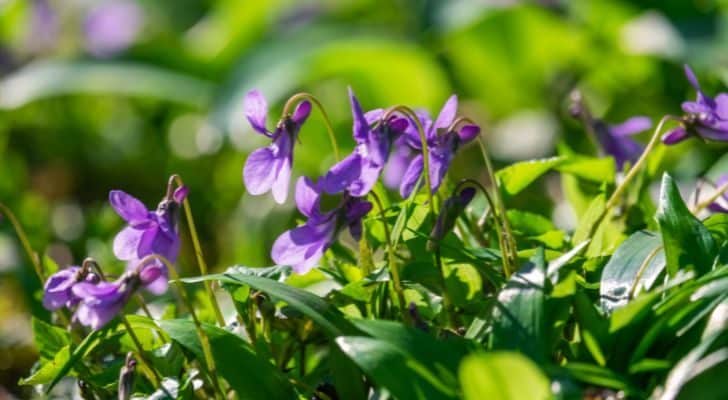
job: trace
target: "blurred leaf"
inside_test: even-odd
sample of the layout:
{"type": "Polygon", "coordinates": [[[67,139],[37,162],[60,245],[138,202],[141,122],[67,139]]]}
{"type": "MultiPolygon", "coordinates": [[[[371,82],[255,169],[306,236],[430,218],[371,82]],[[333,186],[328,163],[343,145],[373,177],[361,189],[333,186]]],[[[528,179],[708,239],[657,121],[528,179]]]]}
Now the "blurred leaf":
{"type": "MultiPolygon", "coordinates": [[[[237,393],[238,397],[242,399],[260,399],[264,398],[283,399],[295,397],[293,388],[284,375],[266,360],[259,358],[249,344],[240,337],[229,332],[211,325],[203,324],[203,328],[209,339],[217,371],[237,393]]],[[[173,339],[192,352],[201,361],[205,359],[201,344],[193,321],[179,320],[164,320],[158,321],[159,326],[173,339]]]]}
{"type": "Polygon", "coordinates": [[[108,332],[108,328],[104,328],[93,331],[88,335],[84,339],[80,344],[73,349],[69,358],[64,361],[60,367],[54,369],[55,375],[46,389],[46,393],[50,393],[53,388],[59,381],[69,373],[76,363],[91,352],[91,351],[108,332]]]}
{"type": "Polygon", "coordinates": [[[210,100],[212,89],[211,84],[196,78],[149,65],[125,63],[77,62],[55,62],[49,61],[30,64],[0,80],[0,109],[15,109],[38,100],[68,94],[87,94],[133,96],[158,99],[198,108],[206,106],[210,100]]]}
{"type": "Polygon", "coordinates": [[[601,387],[605,387],[620,390],[624,390],[629,395],[635,391],[626,378],[607,368],[589,364],[577,362],[571,362],[563,366],[571,377],[579,381],[601,387]]]}
{"type": "Polygon", "coordinates": [[[626,304],[630,299],[630,294],[634,286],[634,294],[650,289],[659,275],[664,270],[665,264],[664,251],[660,250],[662,246],[661,238],[652,232],[644,231],[638,231],[633,234],[618,247],[602,271],[600,290],[601,302],[602,307],[605,311],[610,312],[626,304]]]}
{"type": "Polygon", "coordinates": [[[657,398],[661,400],[671,400],[679,398],[686,398],[714,399],[722,398],[725,394],[724,390],[720,390],[717,398],[714,392],[715,388],[719,387],[724,389],[725,377],[728,370],[728,347],[724,347],[711,353],[710,350],[720,338],[725,345],[725,332],[719,332],[708,337],[701,342],[676,364],[667,377],[664,388],[657,398]],[[704,382],[700,386],[691,388],[689,396],[683,396],[681,392],[691,380],[699,378],[703,374],[711,372],[714,367],[719,368],[721,372],[713,377],[712,381],[704,382]]]}
{"type": "Polygon", "coordinates": [[[485,399],[494,400],[547,399],[551,398],[550,381],[531,360],[517,353],[501,352],[473,354],[464,359],[459,369],[460,380],[463,390],[463,396],[465,400],[478,400],[485,399]]]}
{"type": "Polygon", "coordinates": [[[679,269],[693,266],[700,274],[708,271],[712,266],[714,257],[716,253],[716,246],[710,233],[706,228],[688,209],[682,199],[675,183],[669,175],[665,174],[663,178],[658,212],[656,216],[661,229],[666,258],[667,272],[671,277],[675,275],[679,269]]]}

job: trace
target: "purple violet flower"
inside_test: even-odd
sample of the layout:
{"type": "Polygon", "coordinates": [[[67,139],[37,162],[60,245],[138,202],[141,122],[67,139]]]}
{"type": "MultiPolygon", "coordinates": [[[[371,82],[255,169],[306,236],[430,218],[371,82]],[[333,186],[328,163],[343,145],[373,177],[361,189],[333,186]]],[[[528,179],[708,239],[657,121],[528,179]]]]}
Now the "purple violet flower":
{"type": "Polygon", "coordinates": [[[684,66],[686,76],[689,82],[697,92],[697,97],[695,101],[687,101],[682,103],[682,108],[686,115],[682,118],[680,126],[669,131],[662,137],[662,142],[669,145],[680,142],[691,136],[698,136],[704,139],[720,141],[728,141],[728,93],[720,93],[714,98],[707,96],[701,89],[697,77],[688,65],[684,66]]]}
{"type": "Polygon", "coordinates": [[[87,50],[94,56],[103,58],[112,56],[124,50],[134,43],[143,25],[143,12],[135,1],[123,0],[111,0],[103,2],[91,10],[86,16],[84,23],[84,31],[87,50]]]}
{"type": "Polygon", "coordinates": [[[95,284],[82,282],[73,286],[73,293],[81,300],[73,318],[83,325],[91,327],[93,329],[99,329],[116,316],[123,308],[130,297],[135,291],[141,283],[139,276],[136,272],[130,271],[121,276],[117,281],[111,282],[99,282],[95,284]]]}
{"type": "MultiPolygon", "coordinates": [[[[458,103],[457,97],[453,95],[445,103],[434,123],[426,112],[418,111],[417,115],[424,130],[430,154],[429,160],[431,191],[436,192],[439,188],[445,176],[455,154],[462,145],[474,139],[480,132],[480,128],[476,125],[464,125],[457,131],[447,131],[455,119],[458,103]]],[[[415,125],[410,123],[404,134],[405,142],[413,151],[408,153],[404,151],[395,151],[390,162],[396,165],[408,164],[399,186],[401,197],[408,198],[413,191],[423,172],[423,161],[421,141],[415,125]]],[[[388,179],[391,184],[393,180],[388,179]]]]}
{"type": "MultiPolygon", "coordinates": [[[[136,269],[140,260],[149,255],[156,254],[164,257],[171,262],[175,262],[180,248],[180,240],[178,230],[178,214],[180,205],[188,193],[188,189],[184,186],[178,188],[162,200],[155,211],[149,211],[141,201],[122,191],[116,190],[111,191],[109,197],[110,203],[115,210],[129,225],[117,234],[113,244],[114,255],[121,260],[128,261],[129,269],[136,269]]],[[[149,291],[155,294],[161,294],[167,290],[167,271],[158,259],[143,268],[149,268],[153,265],[162,270],[156,280],[147,282],[145,286],[149,291]]]]}
{"type": "Polygon", "coordinates": [[[66,268],[58,271],[49,277],[46,281],[44,287],[43,306],[47,309],[53,311],[61,308],[65,306],[69,308],[74,306],[78,303],[80,299],[74,295],[72,290],[73,286],[81,282],[90,283],[95,283],[99,281],[99,276],[86,269],[76,266],[70,266],[66,268]]]}
{"type": "Polygon", "coordinates": [[[259,195],[271,191],[276,202],[280,204],[284,203],[287,197],[293,158],[293,148],[301,127],[311,113],[311,104],[308,100],[299,103],[291,116],[285,116],[278,124],[274,132],[269,132],[266,127],[268,108],[266,100],[258,90],[252,90],[247,94],[244,102],[246,117],[255,131],[271,139],[272,143],[266,147],[258,149],[251,153],[246,161],[243,172],[243,177],[247,190],[254,195],[259,195]]]}
{"type": "Polygon", "coordinates": [[[348,156],[333,166],[323,178],[323,189],[328,193],[339,193],[345,190],[355,197],[366,196],[375,184],[388,160],[393,141],[403,133],[408,125],[407,119],[392,115],[387,120],[376,124],[384,115],[383,109],[377,109],[364,113],[359,102],[350,88],[349,94],[353,117],[353,136],[357,144],[352,154],[348,156]]]}
{"type": "Polygon", "coordinates": [[[300,177],[297,183],[295,196],[298,210],[309,219],[303,225],[285,232],[277,238],[272,248],[271,256],[278,265],[290,265],[296,273],[305,273],[315,266],[325,252],[334,242],[338,234],[342,229],[347,228],[356,240],[360,240],[362,229],[361,219],[372,209],[372,204],[360,198],[350,196],[348,193],[344,193],[339,202],[332,210],[321,211],[321,196],[324,191],[322,180],[316,183],[305,177],[300,177]]]}
{"type": "Polygon", "coordinates": [[[593,129],[597,140],[606,154],[610,155],[615,159],[618,170],[622,169],[625,163],[629,162],[632,163],[636,162],[642,153],[644,148],[641,144],[632,139],[631,136],[650,129],[652,125],[651,119],[643,116],[636,116],[629,119],[618,125],[609,125],[602,121],[597,119],[593,120],[593,129]]]}

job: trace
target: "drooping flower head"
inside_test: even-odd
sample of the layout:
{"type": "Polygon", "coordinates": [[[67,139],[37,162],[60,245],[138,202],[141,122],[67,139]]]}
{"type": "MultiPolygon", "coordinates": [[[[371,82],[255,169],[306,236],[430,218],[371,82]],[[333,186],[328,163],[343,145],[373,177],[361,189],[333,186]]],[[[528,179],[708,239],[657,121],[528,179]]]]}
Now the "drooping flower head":
{"type": "Polygon", "coordinates": [[[685,113],[681,120],[681,125],[666,133],[662,138],[663,143],[668,144],[674,144],[682,141],[691,136],[697,136],[704,139],[720,141],[728,141],[728,93],[720,93],[714,99],[706,95],[701,89],[697,78],[688,65],[684,66],[686,76],[689,82],[697,92],[697,97],[695,101],[687,101],[682,103],[682,108],[685,113]]]}
{"type": "Polygon", "coordinates": [[[298,273],[305,273],[315,266],[329,247],[333,244],[337,236],[343,229],[348,228],[353,237],[358,240],[362,231],[362,218],[372,209],[372,204],[360,198],[354,197],[345,192],[334,207],[326,210],[322,210],[322,197],[324,192],[322,182],[314,182],[307,177],[300,177],[296,186],[296,203],[299,211],[309,219],[303,225],[285,232],[277,238],[272,248],[271,256],[278,265],[289,265],[298,273]]]}
{"type": "Polygon", "coordinates": [[[65,307],[70,308],[76,305],[81,300],[75,296],[72,289],[74,285],[83,282],[92,284],[99,282],[99,277],[94,273],[84,263],[84,267],[70,266],[58,271],[49,277],[44,284],[43,306],[48,310],[53,311],[65,307]]]}
{"type": "MultiPolygon", "coordinates": [[[[429,151],[430,189],[433,193],[438,190],[445,176],[455,154],[462,145],[474,139],[480,132],[480,128],[476,125],[468,124],[461,127],[457,130],[451,130],[451,126],[455,120],[458,103],[457,98],[454,94],[448,99],[434,122],[425,111],[417,111],[418,119],[424,131],[429,151]]],[[[399,150],[394,152],[390,160],[391,164],[396,166],[407,165],[399,184],[400,193],[402,197],[409,197],[414,190],[424,170],[421,140],[415,124],[410,122],[403,136],[404,140],[398,144],[406,144],[412,151],[399,150]]],[[[388,168],[386,183],[396,183],[393,175],[397,173],[388,168]]]]}
{"type": "Polygon", "coordinates": [[[349,94],[353,117],[353,136],[357,144],[353,152],[348,156],[333,166],[324,177],[322,185],[327,193],[339,193],[345,190],[355,197],[365,196],[374,186],[388,160],[393,142],[404,132],[408,125],[407,119],[394,115],[389,116],[386,121],[380,120],[386,116],[384,110],[377,109],[364,113],[360,104],[350,88],[349,94]]]}
{"type": "Polygon", "coordinates": [[[311,113],[311,103],[307,100],[299,103],[292,114],[284,116],[278,124],[273,132],[267,130],[266,125],[268,110],[267,102],[260,92],[256,90],[252,90],[246,95],[244,103],[246,117],[254,130],[272,140],[271,145],[256,150],[250,154],[246,161],[243,172],[243,179],[248,192],[254,195],[259,195],[271,191],[276,202],[280,204],[284,203],[287,197],[293,158],[293,148],[301,127],[311,113]]]}
{"type": "Polygon", "coordinates": [[[444,238],[446,234],[452,230],[458,217],[462,214],[465,209],[475,196],[476,190],[471,187],[466,187],[447,199],[443,203],[434,226],[430,235],[430,240],[427,245],[428,250],[433,250],[439,246],[439,242],[444,238]]]}
{"type": "MultiPolygon", "coordinates": [[[[141,259],[152,254],[163,256],[171,262],[176,261],[180,247],[180,240],[178,230],[178,221],[179,207],[186,197],[188,192],[187,188],[183,186],[178,188],[173,193],[170,189],[155,211],[148,210],[141,201],[122,191],[116,190],[111,191],[109,197],[111,205],[115,210],[128,224],[116,237],[113,244],[113,250],[116,257],[128,262],[129,268],[135,268],[141,259]]],[[[167,290],[167,272],[163,265],[156,265],[164,271],[156,281],[147,285],[147,289],[154,294],[160,294],[167,290]]],[[[157,259],[156,264],[162,264],[157,259]]]]}
{"type": "Polygon", "coordinates": [[[615,159],[618,169],[621,170],[626,162],[635,163],[645,149],[642,145],[630,137],[649,129],[652,125],[651,119],[644,116],[636,116],[628,119],[620,124],[614,125],[609,124],[602,120],[592,116],[579,91],[573,91],[570,97],[571,102],[569,111],[573,117],[578,118],[583,122],[588,132],[592,133],[599,144],[604,153],[611,156],[615,159]]]}

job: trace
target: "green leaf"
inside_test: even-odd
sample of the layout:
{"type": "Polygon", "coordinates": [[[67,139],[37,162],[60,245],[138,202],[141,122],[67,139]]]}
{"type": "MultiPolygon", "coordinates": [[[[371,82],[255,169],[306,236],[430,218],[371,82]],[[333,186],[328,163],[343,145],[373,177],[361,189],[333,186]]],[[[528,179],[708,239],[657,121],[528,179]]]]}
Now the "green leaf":
{"type": "Polygon", "coordinates": [[[127,63],[46,61],[30,64],[0,80],[0,109],[15,109],[38,100],[68,94],[110,94],[154,98],[201,108],[208,104],[212,96],[212,84],[196,78],[149,65],[127,63]]]}
{"type": "Polygon", "coordinates": [[[20,379],[19,384],[22,385],[33,385],[46,384],[52,382],[59,373],[62,368],[67,364],[70,358],[70,346],[67,345],[57,351],[50,361],[44,362],[37,371],[27,378],[20,379]]]}
{"type": "MultiPolygon", "coordinates": [[[[293,389],[291,385],[283,374],[266,360],[259,358],[249,344],[240,337],[227,331],[208,324],[203,324],[203,329],[208,337],[218,372],[236,392],[240,399],[260,399],[264,398],[281,399],[295,398],[293,389]]],[[[204,353],[194,323],[188,320],[164,320],[158,321],[159,326],[174,340],[194,354],[200,361],[204,360],[204,353]]]]}
{"type": "Polygon", "coordinates": [[[609,321],[601,315],[584,292],[580,290],[575,293],[574,300],[574,311],[576,319],[579,324],[579,330],[584,344],[594,360],[601,366],[605,366],[606,360],[603,349],[607,347],[609,339],[608,329],[609,321]]]}
{"type": "Polygon", "coordinates": [[[616,175],[615,171],[616,169],[614,159],[611,157],[596,158],[592,157],[574,156],[569,156],[569,158],[555,168],[561,172],[571,174],[580,178],[599,183],[613,183],[616,175]]]}
{"type": "Polygon", "coordinates": [[[218,280],[224,283],[243,285],[247,285],[255,289],[266,293],[285,302],[305,315],[321,326],[328,335],[335,336],[357,334],[358,330],[351,322],[347,320],[341,312],[323,299],[312,293],[269,279],[241,273],[227,273],[182,279],[185,283],[193,283],[208,280],[218,280]]]}
{"type": "Polygon", "coordinates": [[[667,271],[670,277],[675,275],[679,269],[694,267],[698,273],[703,273],[711,269],[717,250],[713,238],[705,226],[690,212],[680,196],[677,186],[669,175],[665,174],[663,178],[658,211],[656,217],[661,229],[663,242],[665,248],[667,271]]]}
{"type": "Polygon", "coordinates": [[[32,320],[32,332],[33,330],[35,344],[42,358],[48,359],[50,360],[55,358],[57,353],[63,348],[69,346],[71,343],[69,332],[61,328],[49,324],[37,318],[33,317],[32,320]]]}
{"type": "Polygon", "coordinates": [[[54,369],[55,375],[46,389],[46,393],[50,393],[53,388],[73,367],[77,362],[91,352],[94,348],[108,332],[108,328],[101,328],[103,329],[93,331],[88,335],[84,339],[78,346],[74,348],[70,357],[62,364],[60,368],[54,369]]]}
{"type": "Polygon", "coordinates": [[[473,354],[464,359],[459,369],[459,376],[463,391],[464,400],[510,400],[531,399],[536,400],[541,399],[545,400],[551,398],[550,382],[537,365],[525,357],[517,353],[503,352],[495,352],[491,353],[473,354]]]}
{"type": "Polygon", "coordinates": [[[359,320],[354,322],[358,328],[375,338],[395,346],[399,351],[416,360],[428,369],[443,382],[452,387],[457,386],[457,378],[454,374],[463,357],[468,354],[469,347],[467,342],[456,338],[449,340],[439,340],[429,334],[417,329],[409,328],[397,322],[377,320],[359,320]]]}
{"type": "Polygon", "coordinates": [[[728,371],[728,347],[723,347],[711,353],[711,349],[721,340],[725,344],[725,332],[718,332],[706,338],[679,361],[668,375],[664,388],[658,398],[662,400],[670,400],[681,398],[718,399],[725,395],[725,378],[728,371]],[[694,387],[687,387],[690,382],[699,378],[716,367],[720,372],[707,382],[703,381],[698,385],[690,385],[694,387]],[[718,397],[709,394],[715,387],[722,388],[718,397]],[[691,394],[682,394],[683,390],[691,394]]]}
{"type": "Polygon", "coordinates": [[[619,374],[609,369],[595,365],[576,362],[571,362],[563,366],[569,375],[576,380],[598,386],[619,390],[623,390],[628,394],[635,392],[634,388],[632,387],[627,379],[619,374]]]}
{"type": "Polygon", "coordinates": [[[509,280],[505,287],[498,295],[498,304],[493,311],[493,349],[518,350],[537,361],[543,360],[547,352],[546,326],[544,313],[545,309],[545,262],[543,249],[538,249],[536,255],[509,280]]]}
{"type": "Polygon", "coordinates": [[[365,386],[361,372],[356,364],[342,352],[338,345],[332,343],[329,349],[329,358],[330,368],[336,390],[339,397],[343,399],[362,400],[367,399],[367,389],[365,386]]]}
{"type": "Polygon", "coordinates": [[[404,400],[413,399],[456,399],[457,388],[448,386],[430,372],[427,366],[410,357],[399,347],[382,340],[364,337],[341,336],[337,338],[336,342],[342,352],[355,362],[377,385],[386,388],[395,398],[404,400]]]}
{"type": "Polygon", "coordinates": [[[618,247],[602,271],[600,291],[601,305],[605,311],[610,312],[626,304],[630,298],[630,294],[634,288],[635,295],[642,291],[649,290],[665,267],[665,255],[661,248],[663,243],[657,234],[646,231],[638,231],[633,234],[618,247]]]}
{"type": "Polygon", "coordinates": [[[527,161],[516,163],[500,170],[495,174],[502,191],[507,195],[512,196],[516,195],[541,176],[565,161],[567,157],[554,157],[552,158],[527,161]]]}

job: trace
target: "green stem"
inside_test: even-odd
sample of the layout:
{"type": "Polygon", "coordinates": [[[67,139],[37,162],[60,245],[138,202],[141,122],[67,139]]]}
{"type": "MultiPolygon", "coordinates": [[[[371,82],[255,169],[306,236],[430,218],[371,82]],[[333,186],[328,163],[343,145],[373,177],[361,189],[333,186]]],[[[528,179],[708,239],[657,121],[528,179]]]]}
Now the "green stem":
{"type": "Polygon", "coordinates": [[[37,276],[39,279],[42,286],[45,280],[43,270],[40,263],[38,255],[32,248],[25,232],[22,227],[17,218],[8,207],[1,203],[0,204],[0,211],[8,218],[16,233],[25,251],[33,266],[37,276]]]}
{"type": "Polygon", "coordinates": [[[295,103],[301,100],[308,100],[317,106],[321,113],[325,123],[336,161],[340,161],[340,154],[334,130],[329,118],[323,106],[316,97],[309,93],[302,92],[294,95],[288,99],[284,106],[283,111],[283,116],[290,116],[291,109],[295,103]]]}
{"type": "Polygon", "coordinates": [[[505,248],[504,255],[507,259],[508,268],[504,272],[507,279],[515,270],[514,263],[516,263],[518,258],[516,250],[517,249],[505,208],[504,202],[494,171],[493,166],[487,151],[484,140],[481,136],[478,140],[488,175],[495,192],[494,201],[497,208],[494,211],[501,223],[503,231],[505,248]]]}
{"type": "Polygon", "coordinates": [[[636,275],[633,283],[631,287],[628,295],[628,299],[633,299],[639,282],[647,267],[654,258],[663,247],[662,245],[658,245],[653,251],[651,251],[640,266],[636,275]]]}
{"type": "Polygon", "coordinates": [[[658,124],[649,142],[638,160],[630,170],[617,188],[607,202],[605,208],[604,215],[618,203],[623,193],[627,188],[629,183],[635,178],[642,167],[646,162],[651,152],[659,142],[661,130],[666,122],[674,117],[668,115],[663,117],[658,124]]]}
{"type": "Polygon", "coordinates": [[[717,188],[716,192],[704,201],[698,204],[692,212],[697,213],[703,210],[718,199],[720,197],[728,190],[728,181],[726,183],[717,188]]]}
{"type": "Polygon", "coordinates": [[[158,260],[164,263],[168,270],[171,280],[175,282],[180,297],[190,313],[200,341],[204,356],[213,386],[220,396],[220,398],[226,398],[220,387],[217,377],[216,367],[210,344],[209,339],[203,329],[194,309],[193,305],[188,297],[179,275],[171,262],[164,257],[159,255],[154,254],[146,257],[139,262],[139,266],[143,266],[153,260],[158,260]]]}
{"type": "Polygon", "coordinates": [[[396,261],[395,253],[388,224],[387,223],[385,210],[379,197],[374,191],[370,191],[370,195],[373,199],[379,209],[384,229],[384,233],[387,244],[386,248],[387,250],[389,270],[392,278],[394,289],[398,298],[398,300],[403,319],[408,325],[411,325],[411,320],[407,310],[407,306],[401,281],[399,268],[396,261]]]}
{"type": "MultiPolygon", "coordinates": [[[[675,120],[676,118],[667,114],[660,121],[656,127],[654,132],[648,144],[643,151],[638,161],[634,164],[625,177],[607,201],[603,210],[597,217],[592,225],[586,237],[591,238],[595,233],[612,208],[617,204],[628,186],[637,175],[640,169],[646,164],[648,157],[651,152],[659,142],[661,131],[665,123],[669,120],[675,120]]],[[[583,248],[586,249],[588,245],[583,248]]]]}
{"type": "Polygon", "coordinates": [[[479,189],[484,195],[493,213],[493,216],[495,220],[494,226],[502,254],[501,259],[504,272],[510,270],[507,253],[507,246],[502,229],[503,229],[496,216],[495,202],[485,187],[479,182],[473,179],[468,178],[462,180],[457,184],[453,193],[456,194],[460,189],[462,187],[468,184],[472,185],[479,189]]]}
{"type": "MultiPolygon", "coordinates": [[[[188,228],[192,242],[200,272],[203,276],[208,274],[208,269],[203,254],[192,213],[189,199],[185,198],[183,201],[183,206],[185,213],[188,228]]],[[[205,280],[203,283],[207,294],[212,306],[217,322],[220,327],[225,327],[225,321],[210,282],[205,280]]],[[[175,174],[170,177],[170,184],[174,181],[180,188],[184,183],[179,175],[175,174]]]]}

